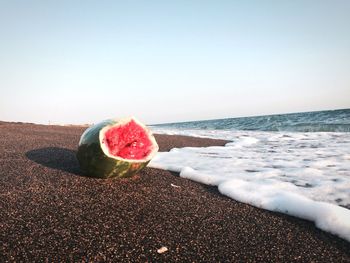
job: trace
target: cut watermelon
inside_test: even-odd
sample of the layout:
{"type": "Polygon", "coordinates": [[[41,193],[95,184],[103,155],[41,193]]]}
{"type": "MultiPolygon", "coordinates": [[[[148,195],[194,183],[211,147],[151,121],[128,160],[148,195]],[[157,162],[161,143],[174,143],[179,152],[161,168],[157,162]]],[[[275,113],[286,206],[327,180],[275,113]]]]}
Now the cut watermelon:
{"type": "Polygon", "coordinates": [[[157,143],[149,128],[134,118],[132,117],[119,120],[108,120],[97,124],[87,129],[82,135],[80,139],[77,155],[81,168],[88,176],[103,178],[119,177],[120,178],[132,176],[138,172],[147,165],[157,152],[159,148],[157,143]]]}

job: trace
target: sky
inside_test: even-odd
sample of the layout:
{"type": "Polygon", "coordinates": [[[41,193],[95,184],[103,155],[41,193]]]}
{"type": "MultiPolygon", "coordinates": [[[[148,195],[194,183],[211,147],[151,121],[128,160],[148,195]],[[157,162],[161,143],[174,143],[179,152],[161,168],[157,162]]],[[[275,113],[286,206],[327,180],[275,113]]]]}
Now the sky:
{"type": "Polygon", "coordinates": [[[291,1],[231,0],[122,1],[88,0],[34,1],[0,0],[0,120],[42,123],[77,124],[94,123],[108,118],[134,116],[147,124],[307,111],[350,108],[350,1],[344,0],[295,0],[291,1]]]}

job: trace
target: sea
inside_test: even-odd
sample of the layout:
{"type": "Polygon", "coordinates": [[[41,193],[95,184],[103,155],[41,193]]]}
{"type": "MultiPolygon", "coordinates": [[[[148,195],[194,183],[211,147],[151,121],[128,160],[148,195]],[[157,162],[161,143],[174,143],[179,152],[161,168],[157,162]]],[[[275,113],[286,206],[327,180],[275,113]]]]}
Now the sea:
{"type": "Polygon", "coordinates": [[[225,146],[175,148],[168,152],[159,152],[149,165],[151,167],[177,172],[184,178],[208,185],[216,185],[221,193],[235,200],[252,205],[259,208],[282,213],[312,221],[317,227],[340,237],[350,242],[350,109],[322,111],[238,118],[232,118],[151,125],[153,133],[180,135],[229,140],[225,146]]]}

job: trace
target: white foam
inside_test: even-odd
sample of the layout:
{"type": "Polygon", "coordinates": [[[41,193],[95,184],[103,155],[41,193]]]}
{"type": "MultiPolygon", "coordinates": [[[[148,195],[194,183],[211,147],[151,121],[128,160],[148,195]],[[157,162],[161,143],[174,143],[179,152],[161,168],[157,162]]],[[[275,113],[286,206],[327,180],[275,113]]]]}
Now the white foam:
{"type": "Polygon", "coordinates": [[[226,139],[232,140],[224,147],[210,147],[200,148],[190,147],[174,149],[169,152],[161,152],[151,161],[150,166],[157,168],[179,172],[181,177],[186,178],[209,185],[217,185],[220,192],[236,200],[265,209],[284,213],[312,221],[321,229],[325,230],[345,239],[350,242],[350,210],[342,206],[350,207],[350,163],[349,159],[350,139],[350,133],[301,133],[226,131],[215,131],[198,130],[184,131],[168,130],[167,133],[226,139]]]}

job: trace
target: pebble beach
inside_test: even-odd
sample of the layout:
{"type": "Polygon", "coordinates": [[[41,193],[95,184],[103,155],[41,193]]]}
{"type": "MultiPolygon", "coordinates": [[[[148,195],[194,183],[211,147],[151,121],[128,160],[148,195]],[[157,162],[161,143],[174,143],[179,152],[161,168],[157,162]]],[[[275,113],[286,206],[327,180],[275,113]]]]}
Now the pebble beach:
{"type": "MultiPolygon", "coordinates": [[[[80,136],[85,128],[1,122],[0,127],[0,261],[5,262],[231,262],[235,261],[256,262],[350,262],[350,243],[318,229],[310,222],[282,214],[259,209],[233,200],[220,194],[216,187],[208,186],[181,178],[176,173],[152,168],[147,168],[131,179],[114,180],[93,179],[82,174],[75,156],[80,136]]],[[[195,147],[224,146],[228,141],[173,135],[157,135],[156,139],[162,151],[188,146],[195,147]]]]}

